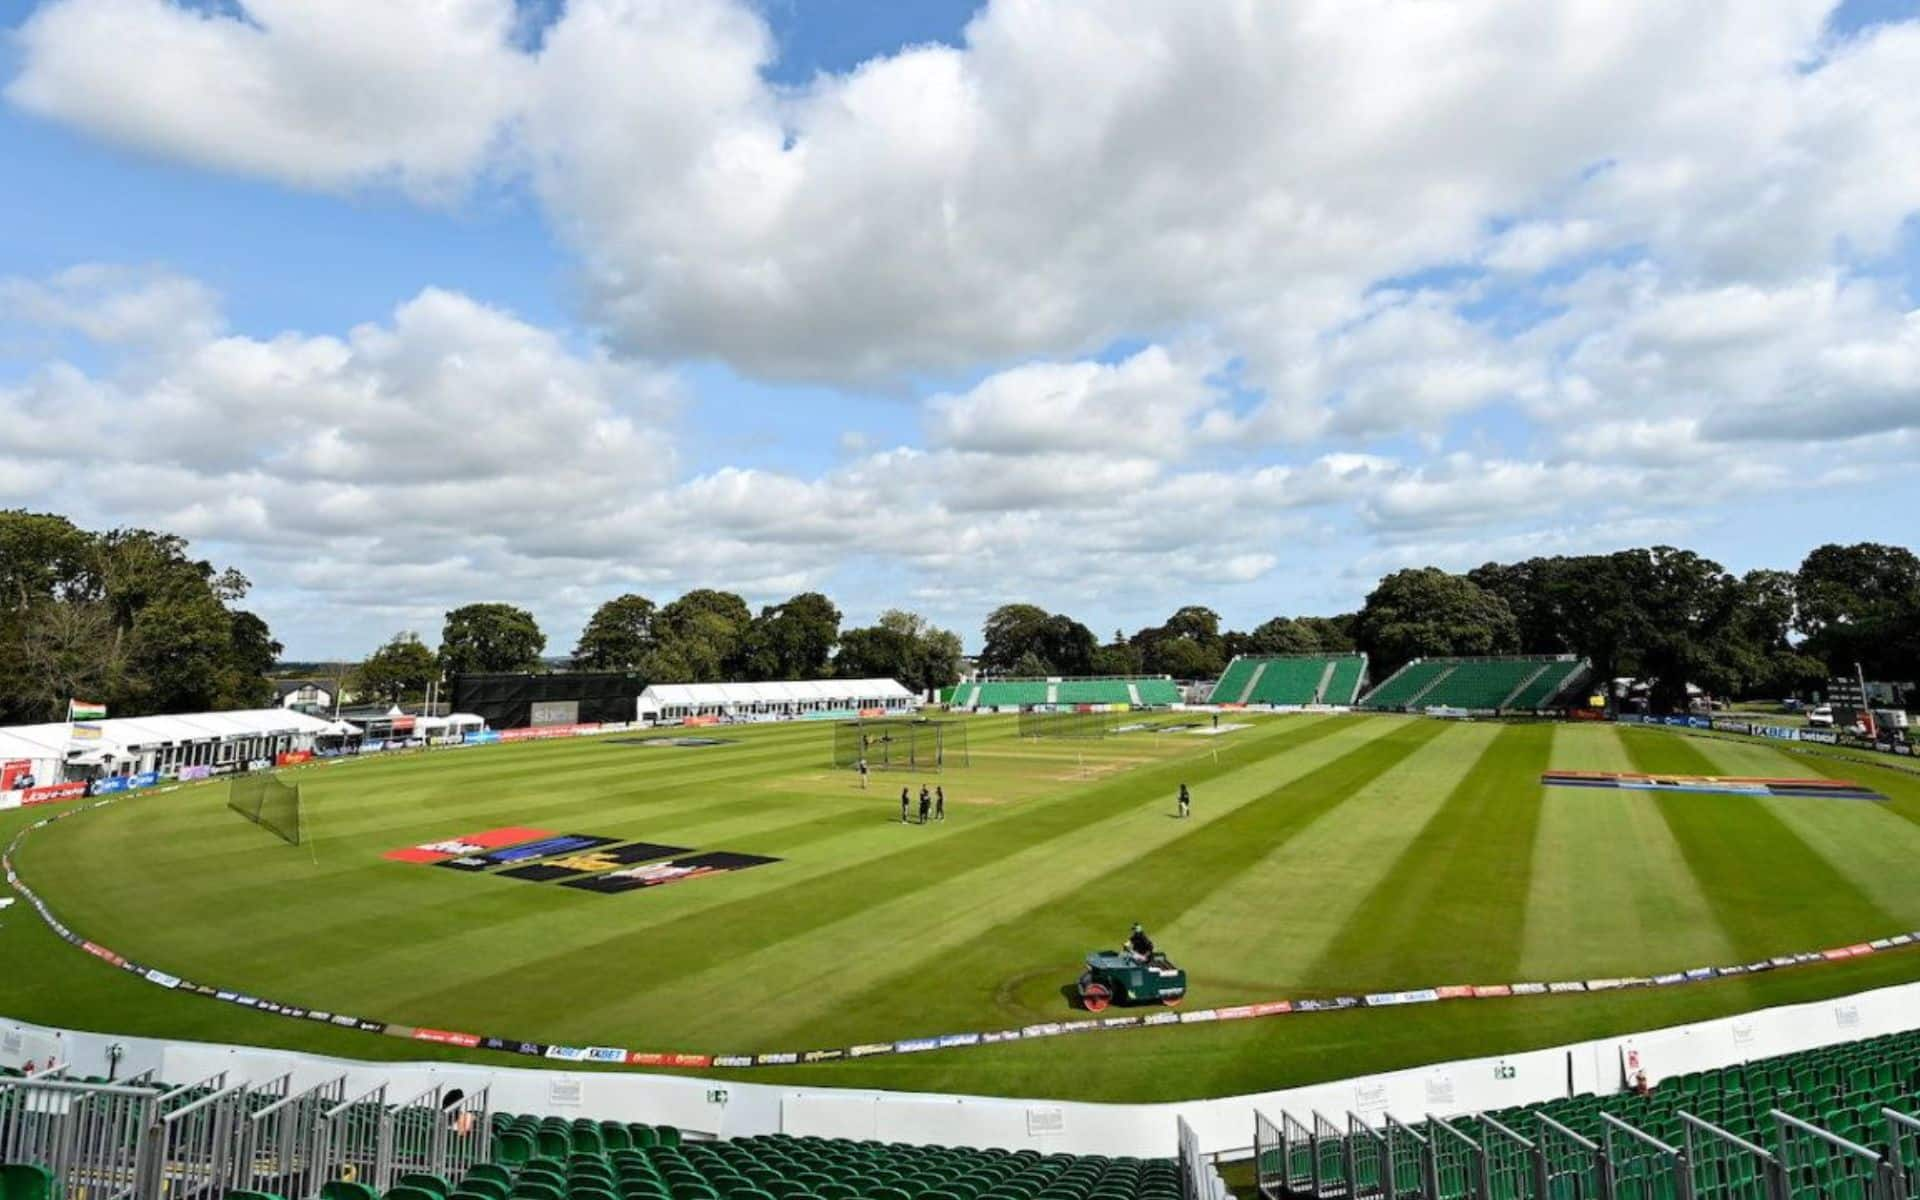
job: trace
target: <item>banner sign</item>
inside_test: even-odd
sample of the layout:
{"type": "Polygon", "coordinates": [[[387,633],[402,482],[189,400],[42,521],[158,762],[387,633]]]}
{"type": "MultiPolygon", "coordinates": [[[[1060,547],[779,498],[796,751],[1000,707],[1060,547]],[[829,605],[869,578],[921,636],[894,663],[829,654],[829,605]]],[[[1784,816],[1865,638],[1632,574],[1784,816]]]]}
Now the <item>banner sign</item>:
{"type": "Polygon", "coordinates": [[[287,751],[277,754],[275,758],[275,765],[282,767],[303,764],[312,760],[314,756],[311,751],[303,750],[299,751],[287,751]]]}
{"type": "Polygon", "coordinates": [[[0,762],[0,791],[24,790],[33,786],[32,761],[23,759],[0,762]]]}
{"type": "Polygon", "coordinates": [[[28,806],[56,802],[83,797],[87,794],[87,784],[83,782],[74,782],[49,785],[26,789],[20,792],[22,806],[28,806]]]}

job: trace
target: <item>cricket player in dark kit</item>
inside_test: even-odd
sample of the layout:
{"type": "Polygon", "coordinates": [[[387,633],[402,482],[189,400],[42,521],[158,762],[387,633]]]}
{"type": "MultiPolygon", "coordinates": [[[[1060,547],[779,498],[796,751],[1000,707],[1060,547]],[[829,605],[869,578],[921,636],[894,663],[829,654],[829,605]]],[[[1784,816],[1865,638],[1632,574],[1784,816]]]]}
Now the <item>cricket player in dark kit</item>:
{"type": "Polygon", "coordinates": [[[924,825],[928,822],[931,803],[931,797],[928,787],[923,784],[919,794],[918,810],[919,822],[924,825]]]}
{"type": "Polygon", "coordinates": [[[900,796],[900,820],[903,824],[908,823],[910,800],[909,789],[903,786],[900,796]]]}

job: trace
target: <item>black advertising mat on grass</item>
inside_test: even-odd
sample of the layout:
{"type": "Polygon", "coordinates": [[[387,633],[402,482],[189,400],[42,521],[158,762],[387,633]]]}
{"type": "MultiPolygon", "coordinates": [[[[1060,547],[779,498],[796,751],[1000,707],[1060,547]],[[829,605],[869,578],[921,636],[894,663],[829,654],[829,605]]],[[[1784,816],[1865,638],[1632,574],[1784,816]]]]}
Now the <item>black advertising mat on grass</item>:
{"type": "Polygon", "coordinates": [[[591,835],[567,834],[488,851],[482,854],[461,856],[433,864],[439,867],[470,872],[484,871],[494,867],[574,853],[616,843],[619,838],[591,835]]]}
{"type": "Polygon", "coordinates": [[[548,882],[618,869],[624,866],[686,853],[691,848],[646,842],[634,842],[571,854],[500,872],[502,877],[539,882],[548,882]]]}
{"type": "Polygon", "coordinates": [[[708,876],[733,872],[780,861],[776,858],[731,852],[718,851],[705,853],[564,882],[563,886],[607,894],[616,894],[660,886],[708,876]]]}

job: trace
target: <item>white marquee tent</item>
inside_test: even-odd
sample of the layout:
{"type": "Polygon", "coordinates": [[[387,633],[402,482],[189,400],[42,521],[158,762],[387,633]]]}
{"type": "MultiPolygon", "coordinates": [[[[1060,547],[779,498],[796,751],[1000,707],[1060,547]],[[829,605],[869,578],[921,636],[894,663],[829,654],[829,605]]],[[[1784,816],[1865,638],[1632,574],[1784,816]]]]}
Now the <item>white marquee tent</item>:
{"type": "Polygon", "coordinates": [[[129,774],[194,765],[215,765],[273,756],[280,752],[312,749],[317,736],[337,736],[332,722],[282,708],[201,714],[104,719],[87,723],[101,729],[98,738],[73,739],[69,723],[54,723],[0,728],[0,761],[30,761],[32,774],[44,784],[62,780],[65,763],[104,768],[110,773],[129,774]]]}
{"type": "Polygon", "coordinates": [[[648,687],[638,696],[637,715],[642,722],[667,722],[696,717],[731,717],[773,719],[877,709],[902,713],[914,710],[919,703],[915,694],[893,679],[825,680],[748,683],[656,684],[648,687]]]}

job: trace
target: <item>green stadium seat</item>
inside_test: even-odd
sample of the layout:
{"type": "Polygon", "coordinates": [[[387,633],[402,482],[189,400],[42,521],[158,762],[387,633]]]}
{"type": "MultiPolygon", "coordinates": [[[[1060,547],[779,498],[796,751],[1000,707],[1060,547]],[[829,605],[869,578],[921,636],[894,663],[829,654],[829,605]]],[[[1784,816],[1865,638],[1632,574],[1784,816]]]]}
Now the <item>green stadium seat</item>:
{"type": "Polygon", "coordinates": [[[25,1163],[0,1164],[0,1195],[7,1200],[58,1200],[60,1192],[52,1173],[40,1165],[25,1163]]]}
{"type": "MultiPolygon", "coordinates": [[[[378,1191],[369,1185],[355,1181],[335,1179],[327,1181],[321,1188],[320,1193],[322,1200],[380,1200],[378,1191]]],[[[505,1188],[496,1200],[505,1200],[505,1188]]]]}
{"type": "Polygon", "coordinates": [[[414,1187],[431,1192],[435,1195],[443,1198],[450,1194],[451,1189],[445,1180],[436,1175],[416,1172],[400,1175],[396,1181],[398,1186],[414,1187]]]}

